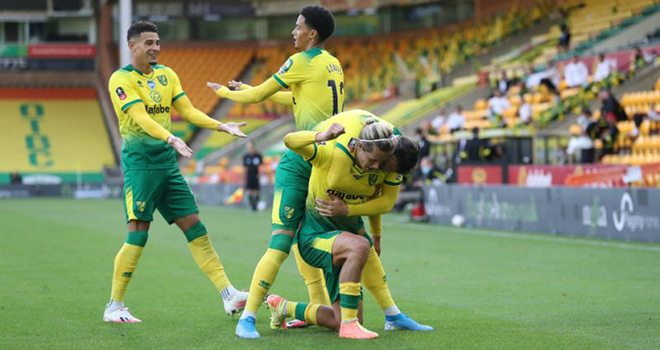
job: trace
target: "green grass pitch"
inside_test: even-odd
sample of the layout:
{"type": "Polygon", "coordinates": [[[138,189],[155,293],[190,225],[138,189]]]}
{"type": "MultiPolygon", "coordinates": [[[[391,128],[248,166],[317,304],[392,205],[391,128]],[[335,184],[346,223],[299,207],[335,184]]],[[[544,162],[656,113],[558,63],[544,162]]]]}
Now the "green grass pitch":
{"type": "MultiPolygon", "coordinates": [[[[114,257],[126,235],[120,200],[0,200],[0,349],[335,349],[339,348],[364,349],[660,349],[660,246],[446,227],[405,223],[403,216],[391,215],[384,219],[383,258],[392,294],[400,308],[418,321],[435,326],[436,332],[383,332],[383,317],[370,296],[365,296],[365,323],[369,329],[380,332],[381,338],[370,341],[340,340],[335,333],[319,328],[273,332],[268,328],[268,311],[261,307],[256,325],[263,338],[253,341],[239,339],[233,334],[237,319],[224,315],[220,296],[194,263],[182,233],[175,227],[168,227],[159,215],[151,228],[149,242],[127,292],[127,304],[143,324],[105,324],[101,319],[109,294],[114,257]]],[[[247,288],[256,263],[266,249],[269,235],[269,213],[254,214],[243,210],[202,207],[202,216],[233,284],[240,289],[247,288]]],[[[287,259],[272,290],[293,300],[306,300],[306,291],[292,259],[287,259]]]]}

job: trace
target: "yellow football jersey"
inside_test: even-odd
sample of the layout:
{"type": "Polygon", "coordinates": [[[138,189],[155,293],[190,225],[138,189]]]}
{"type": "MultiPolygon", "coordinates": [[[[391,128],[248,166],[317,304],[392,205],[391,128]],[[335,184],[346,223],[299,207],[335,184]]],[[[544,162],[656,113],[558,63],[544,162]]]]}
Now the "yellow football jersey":
{"type": "Polygon", "coordinates": [[[297,130],[310,130],[319,123],[331,116],[342,112],[344,105],[344,80],[343,71],[338,60],[324,49],[314,48],[307,51],[296,53],[290,57],[273,77],[284,88],[291,88],[293,99],[293,111],[297,130]]]}
{"type": "Polygon", "coordinates": [[[171,131],[171,112],[173,102],[185,94],[178,77],[172,69],[161,65],[154,65],[150,74],[143,74],[129,64],[112,74],[109,83],[109,92],[118,120],[120,132],[124,141],[122,152],[122,165],[125,170],[134,169],[157,169],[177,167],[175,150],[164,141],[150,137],[130,116],[127,111],[129,107],[140,103],[153,120],[167,130],[171,131]]]}
{"type": "MultiPolygon", "coordinates": [[[[375,116],[369,112],[361,110],[353,110],[342,113],[327,120],[316,127],[314,131],[324,131],[333,123],[339,123],[345,127],[346,133],[342,135],[336,140],[314,144],[315,152],[307,161],[313,165],[308,188],[308,195],[306,201],[306,213],[300,233],[320,233],[339,229],[355,233],[364,227],[361,217],[322,217],[315,209],[315,198],[328,198],[327,194],[331,194],[344,200],[349,204],[359,204],[367,201],[369,197],[348,191],[343,192],[329,187],[328,177],[335,147],[340,148],[353,164],[351,172],[355,187],[371,186],[375,189],[377,185],[381,184],[389,186],[401,186],[402,176],[396,173],[389,173],[383,170],[377,170],[369,172],[363,171],[356,163],[355,156],[357,140],[367,118],[375,116]]],[[[397,129],[389,123],[376,117],[381,122],[385,123],[394,129],[397,129]]]]}

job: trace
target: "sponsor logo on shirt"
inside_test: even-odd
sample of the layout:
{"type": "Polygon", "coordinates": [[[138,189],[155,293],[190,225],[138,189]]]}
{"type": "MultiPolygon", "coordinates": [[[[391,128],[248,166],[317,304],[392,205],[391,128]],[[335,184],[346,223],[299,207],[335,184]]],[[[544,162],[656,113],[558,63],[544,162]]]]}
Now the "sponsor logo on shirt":
{"type": "Polygon", "coordinates": [[[362,200],[366,197],[361,195],[348,194],[332,189],[330,189],[326,191],[329,194],[344,200],[362,200]]]}
{"type": "Polygon", "coordinates": [[[153,115],[157,114],[170,113],[170,106],[154,105],[152,106],[145,106],[145,109],[147,113],[153,115]]]}
{"type": "Polygon", "coordinates": [[[119,86],[116,90],[116,92],[120,100],[124,100],[128,97],[127,96],[124,90],[120,87],[119,86]]]}
{"type": "Polygon", "coordinates": [[[151,91],[150,96],[150,97],[153,101],[157,103],[161,102],[162,98],[162,97],[159,92],[155,91],[151,91]]]}

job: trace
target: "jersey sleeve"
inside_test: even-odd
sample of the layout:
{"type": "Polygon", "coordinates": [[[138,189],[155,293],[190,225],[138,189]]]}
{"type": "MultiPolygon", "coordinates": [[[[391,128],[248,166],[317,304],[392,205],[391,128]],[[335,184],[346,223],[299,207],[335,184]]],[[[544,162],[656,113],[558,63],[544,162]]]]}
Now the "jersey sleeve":
{"type": "Polygon", "coordinates": [[[282,65],[278,72],[273,75],[273,77],[284,89],[289,88],[293,84],[298,83],[302,81],[307,77],[305,60],[303,58],[301,54],[295,54],[288,58],[286,62],[282,65]]]}
{"type": "Polygon", "coordinates": [[[384,185],[388,186],[397,187],[401,185],[403,180],[403,175],[396,173],[388,173],[383,183],[384,185]]]}
{"type": "Polygon", "coordinates": [[[126,112],[129,107],[135,104],[143,102],[136,90],[129,76],[120,72],[116,72],[111,77],[109,83],[109,91],[113,105],[119,108],[122,112],[126,112]]]}
{"type": "Polygon", "coordinates": [[[314,154],[308,159],[305,160],[309,162],[314,166],[319,167],[328,167],[332,159],[333,155],[333,151],[334,147],[330,144],[325,142],[319,142],[313,144],[315,148],[314,154]]]}
{"type": "Polygon", "coordinates": [[[176,100],[185,95],[185,93],[182,87],[180,80],[178,76],[172,69],[168,68],[167,67],[168,74],[171,80],[172,86],[172,102],[173,104],[176,100]]]}

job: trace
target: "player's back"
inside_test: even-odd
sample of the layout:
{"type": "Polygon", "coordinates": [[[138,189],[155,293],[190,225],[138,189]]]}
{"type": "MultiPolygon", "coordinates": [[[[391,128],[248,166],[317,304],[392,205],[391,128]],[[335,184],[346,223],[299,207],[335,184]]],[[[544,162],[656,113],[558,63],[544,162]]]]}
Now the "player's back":
{"type": "Polygon", "coordinates": [[[320,48],[315,48],[292,55],[274,76],[276,81],[285,88],[291,88],[293,97],[293,109],[297,130],[311,130],[319,123],[333,115],[339,114],[343,110],[344,100],[344,77],[341,65],[337,59],[325,50],[320,48]]]}

